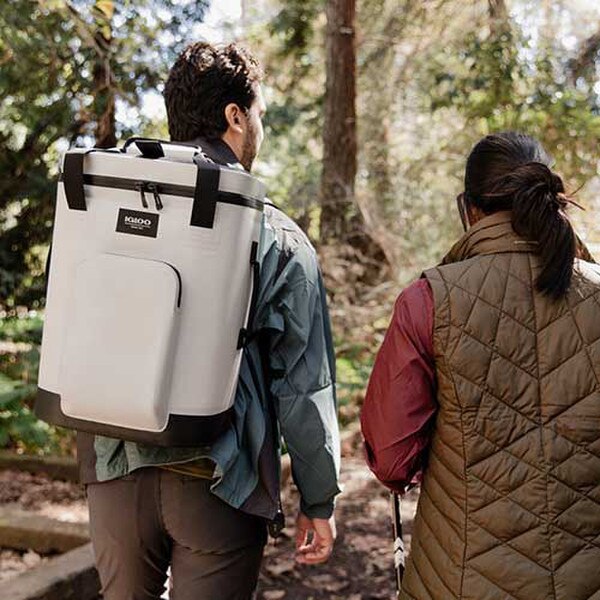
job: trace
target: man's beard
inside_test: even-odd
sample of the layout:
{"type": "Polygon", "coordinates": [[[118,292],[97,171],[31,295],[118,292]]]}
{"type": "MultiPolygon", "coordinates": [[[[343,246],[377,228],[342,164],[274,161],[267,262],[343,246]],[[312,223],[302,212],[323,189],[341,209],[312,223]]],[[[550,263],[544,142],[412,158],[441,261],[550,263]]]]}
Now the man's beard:
{"type": "Polygon", "coordinates": [[[250,172],[253,163],[257,155],[258,150],[257,145],[257,139],[256,130],[251,121],[248,121],[247,133],[242,148],[242,154],[240,162],[246,171],[250,172]]]}

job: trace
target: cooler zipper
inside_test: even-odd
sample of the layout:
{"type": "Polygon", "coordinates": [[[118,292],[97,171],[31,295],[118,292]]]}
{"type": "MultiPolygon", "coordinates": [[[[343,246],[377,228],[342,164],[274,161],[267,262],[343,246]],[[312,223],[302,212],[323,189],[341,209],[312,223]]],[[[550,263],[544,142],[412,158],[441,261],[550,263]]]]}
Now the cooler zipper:
{"type": "Polygon", "coordinates": [[[159,185],[153,182],[137,181],[139,182],[135,182],[135,189],[140,192],[142,204],[144,208],[148,209],[148,203],[146,199],[145,192],[147,191],[152,193],[154,198],[156,211],[160,211],[163,207],[163,204],[159,194],[159,185]]]}
{"type": "Polygon", "coordinates": [[[140,192],[142,204],[145,209],[149,208],[148,207],[148,204],[145,195],[144,184],[143,182],[139,182],[135,184],[135,189],[140,192]]]}

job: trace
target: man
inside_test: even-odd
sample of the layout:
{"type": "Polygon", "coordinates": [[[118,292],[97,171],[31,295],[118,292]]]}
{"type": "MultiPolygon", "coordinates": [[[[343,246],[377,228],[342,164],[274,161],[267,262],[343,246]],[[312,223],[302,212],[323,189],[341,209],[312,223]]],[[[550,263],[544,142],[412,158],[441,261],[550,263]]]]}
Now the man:
{"type": "MultiPolygon", "coordinates": [[[[339,437],[336,415],[334,357],[324,288],[313,248],[298,226],[273,206],[265,206],[260,249],[260,283],[252,339],[244,353],[236,395],[234,424],[209,448],[162,448],[79,434],[78,447],[83,480],[87,485],[92,539],[105,600],[134,600],[159,599],[171,565],[174,600],[218,600],[250,598],[255,590],[269,521],[277,515],[279,492],[279,433],[283,434],[292,462],[292,472],[302,498],[296,522],[296,561],[306,564],[322,563],[330,556],[335,538],[334,497],[338,493],[339,437]]],[[[266,109],[260,85],[262,74],[258,63],[248,52],[236,46],[217,47],[198,42],[185,49],[172,68],[164,90],[171,140],[200,145],[208,160],[249,171],[263,140],[262,118],[266,109]]]]}

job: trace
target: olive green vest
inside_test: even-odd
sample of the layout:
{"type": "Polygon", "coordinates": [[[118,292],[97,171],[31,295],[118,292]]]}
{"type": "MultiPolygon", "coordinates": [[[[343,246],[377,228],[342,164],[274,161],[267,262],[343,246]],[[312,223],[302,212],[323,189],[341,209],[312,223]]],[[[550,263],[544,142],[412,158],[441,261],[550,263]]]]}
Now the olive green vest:
{"type": "Polygon", "coordinates": [[[578,259],[572,287],[566,298],[554,303],[535,291],[534,283],[540,267],[534,245],[517,237],[510,224],[510,213],[498,213],[477,223],[454,248],[441,267],[425,272],[433,291],[435,305],[434,340],[439,410],[418,508],[401,598],[421,600],[583,600],[600,599],[600,268],[578,259]]]}

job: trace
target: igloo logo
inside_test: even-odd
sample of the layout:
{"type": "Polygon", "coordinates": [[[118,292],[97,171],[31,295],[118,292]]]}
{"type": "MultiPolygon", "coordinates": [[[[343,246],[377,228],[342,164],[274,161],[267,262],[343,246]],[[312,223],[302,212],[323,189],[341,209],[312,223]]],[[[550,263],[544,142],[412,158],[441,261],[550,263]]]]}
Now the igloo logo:
{"type": "Polygon", "coordinates": [[[150,226],[153,222],[149,219],[139,218],[141,217],[126,216],[124,220],[126,224],[135,225],[141,225],[150,226]]]}
{"type": "Polygon", "coordinates": [[[146,237],[157,237],[159,217],[159,214],[148,213],[124,209],[120,209],[118,215],[116,232],[126,234],[138,235],[146,237]]]}

